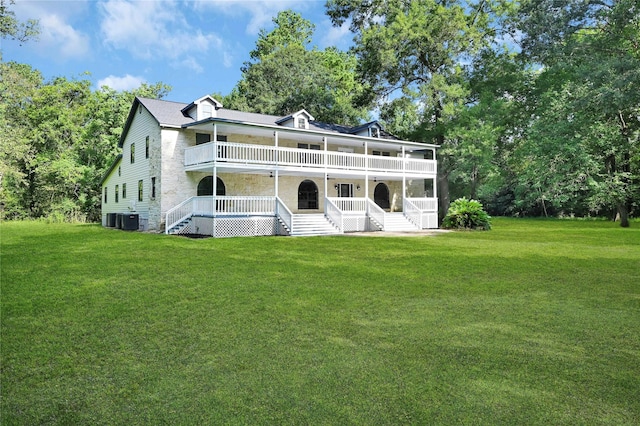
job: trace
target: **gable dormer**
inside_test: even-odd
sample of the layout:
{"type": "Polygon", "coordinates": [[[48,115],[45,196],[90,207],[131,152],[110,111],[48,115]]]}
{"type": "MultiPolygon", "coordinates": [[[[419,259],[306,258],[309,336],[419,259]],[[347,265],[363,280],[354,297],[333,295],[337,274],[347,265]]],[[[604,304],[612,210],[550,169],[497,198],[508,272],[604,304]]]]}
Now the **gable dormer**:
{"type": "Polygon", "coordinates": [[[282,126],[303,129],[309,129],[309,122],[314,120],[314,117],[305,110],[304,109],[282,118],[275,123],[282,126]]]}
{"type": "Polygon", "coordinates": [[[382,134],[382,127],[377,121],[373,121],[353,128],[351,129],[350,133],[355,135],[368,137],[375,138],[380,138],[382,134]]]}
{"type": "Polygon", "coordinates": [[[196,121],[200,121],[209,118],[217,116],[217,110],[221,109],[223,105],[211,96],[208,95],[194,101],[181,110],[183,114],[190,117],[196,121]]]}

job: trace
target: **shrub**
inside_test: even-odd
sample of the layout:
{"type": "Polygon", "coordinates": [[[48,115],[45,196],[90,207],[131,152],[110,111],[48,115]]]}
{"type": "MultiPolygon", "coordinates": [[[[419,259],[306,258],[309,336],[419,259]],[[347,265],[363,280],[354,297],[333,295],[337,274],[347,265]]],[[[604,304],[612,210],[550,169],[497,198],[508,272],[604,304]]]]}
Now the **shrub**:
{"type": "Polygon", "coordinates": [[[492,226],[490,222],[491,218],[485,210],[480,202],[475,200],[469,200],[463,197],[452,202],[446,215],[443,221],[443,227],[449,229],[475,229],[490,230],[492,226]]]}

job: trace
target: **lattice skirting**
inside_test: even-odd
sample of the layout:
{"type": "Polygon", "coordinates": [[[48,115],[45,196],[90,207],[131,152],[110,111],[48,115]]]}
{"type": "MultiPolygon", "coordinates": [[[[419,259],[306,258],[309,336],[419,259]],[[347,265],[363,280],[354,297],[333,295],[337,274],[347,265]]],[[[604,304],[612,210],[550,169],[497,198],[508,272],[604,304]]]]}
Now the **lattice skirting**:
{"type": "Polygon", "coordinates": [[[366,216],[345,216],[343,219],[343,227],[344,232],[360,232],[369,230],[369,218],[366,216]]]}
{"type": "Polygon", "coordinates": [[[258,236],[279,235],[281,228],[279,221],[274,217],[237,217],[219,218],[215,219],[215,233],[214,230],[214,219],[205,217],[193,217],[190,225],[190,233],[202,235],[210,235],[216,237],[258,236]]]}
{"type": "Polygon", "coordinates": [[[438,214],[436,213],[423,213],[422,219],[423,227],[427,229],[437,229],[438,227],[438,214]]]}

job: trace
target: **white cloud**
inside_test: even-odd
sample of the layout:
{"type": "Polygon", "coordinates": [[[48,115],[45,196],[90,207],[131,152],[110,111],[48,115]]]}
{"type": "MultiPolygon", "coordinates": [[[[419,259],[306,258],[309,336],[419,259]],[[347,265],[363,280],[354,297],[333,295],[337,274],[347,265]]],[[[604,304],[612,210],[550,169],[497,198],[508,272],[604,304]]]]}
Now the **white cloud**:
{"type": "Polygon", "coordinates": [[[352,34],[349,28],[351,23],[345,22],[341,27],[334,27],[327,18],[320,23],[316,29],[316,33],[321,35],[319,43],[321,47],[335,46],[341,49],[346,49],[352,41],[352,34]]]}
{"type": "Polygon", "coordinates": [[[175,64],[184,64],[190,69],[202,72],[203,68],[193,56],[199,54],[203,56],[213,49],[224,50],[223,40],[214,33],[204,33],[199,29],[191,27],[175,1],[164,1],[160,2],[150,1],[136,2],[124,0],[110,0],[99,4],[102,16],[101,30],[104,44],[113,48],[127,50],[135,57],[148,60],[156,58],[163,59],[170,59],[175,64]]]}
{"type": "Polygon", "coordinates": [[[138,88],[141,84],[146,82],[144,78],[127,74],[125,76],[119,77],[112,75],[98,81],[97,85],[100,88],[104,86],[107,86],[117,91],[126,91],[138,88]]]}
{"type": "Polygon", "coordinates": [[[204,72],[204,69],[193,57],[189,56],[175,65],[173,65],[179,68],[185,68],[190,69],[197,73],[201,73],[204,72]]]}
{"type": "Polygon", "coordinates": [[[83,33],[74,29],[71,25],[65,23],[56,15],[41,17],[39,22],[41,31],[40,36],[41,42],[50,47],[57,46],[58,54],[64,58],[75,58],[84,57],[90,50],[90,46],[89,37],[83,33]]]}
{"type": "Polygon", "coordinates": [[[248,23],[245,28],[246,34],[255,35],[259,33],[260,29],[270,27],[272,18],[276,16],[280,11],[288,9],[304,9],[318,2],[307,2],[299,0],[277,0],[273,1],[267,0],[195,0],[194,4],[197,10],[203,10],[209,7],[213,7],[222,12],[228,15],[249,14],[250,18],[248,23]]]}
{"type": "Polygon", "coordinates": [[[54,2],[39,2],[28,1],[24,2],[16,2],[14,10],[18,19],[24,21],[28,19],[38,19],[40,31],[37,43],[33,47],[49,56],[58,59],[74,59],[86,57],[90,52],[90,39],[87,34],[75,28],[69,23],[74,17],[83,13],[87,4],[83,1],[71,2],[68,7],[62,8],[54,2]]]}

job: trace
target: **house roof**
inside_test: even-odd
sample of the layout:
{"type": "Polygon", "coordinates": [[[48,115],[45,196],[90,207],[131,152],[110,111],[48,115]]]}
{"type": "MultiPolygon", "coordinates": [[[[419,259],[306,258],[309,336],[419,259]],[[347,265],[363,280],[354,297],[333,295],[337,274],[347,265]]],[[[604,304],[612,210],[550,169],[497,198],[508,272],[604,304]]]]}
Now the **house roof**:
{"type": "MultiPolygon", "coordinates": [[[[146,98],[136,97],[133,103],[123,130],[119,144],[121,148],[133,120],[136,110],[140,105],[144,106],[160,125],[164,127],[187,127],[198,122],[185,113],[194,103],[186,103],[146,98]]],[[[278,116],[233,110],[222,107],[216,110],[215,117],[206,120],[212,120],[219,119],[237,122],[269,126],[278,126],[289,118],[300,113],[306,113],[309,117],[314,118],[305,110],[286,116],[278,116]]],[[[400,141],[400,139],[385,131],[379,123],[375,121],[356,126],[349,126],[327,123],[309,120],[309,130],[347,135],[353,135],[365,128],[376,125],[382,129],[380,133],[381,139],[400,141]]]]}
{"type": "Polygon", "coordinates": [[[292,119],[297,116],[304,115],[311,121],[314,121],[314,117],[308,112],[303,109],[296,112],[281,118],[275,122],[277,123],[275,124],[280,124],[292,119]]]}
{"type": "Polygon", "coordinates": [[[116,158],[113,163],[106,172],[103,176],[100,182],[100,185],[102,185],[113,171],[120,163],[122,159],[123,155],[119,154],[116,158]]]}

